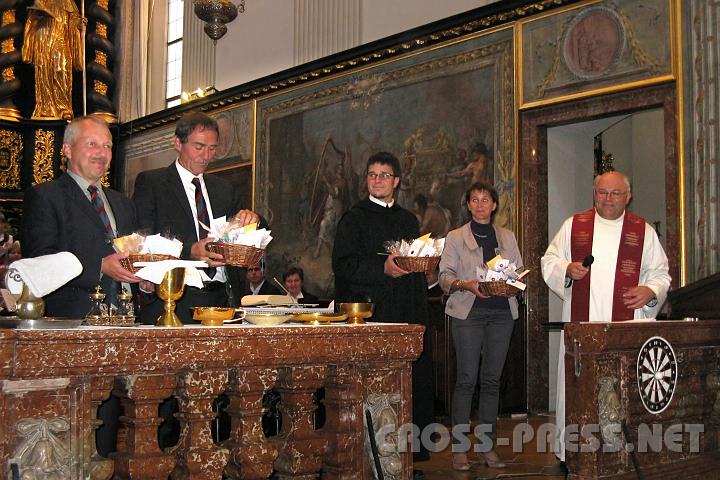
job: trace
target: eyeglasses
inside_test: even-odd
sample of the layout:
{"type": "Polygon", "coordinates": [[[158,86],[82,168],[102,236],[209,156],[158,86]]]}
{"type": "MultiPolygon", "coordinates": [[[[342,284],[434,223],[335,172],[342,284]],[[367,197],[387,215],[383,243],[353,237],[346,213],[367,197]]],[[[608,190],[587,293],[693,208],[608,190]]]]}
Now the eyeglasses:
{"type": "Polygon", "coordinates": [[[627,194],[629,192],[625,191],[613,190],[614,191],[600,190],[596,190],[596,195],[600,197],[609,197],[615,199],[616,199],[627,194]]]}
{"type": "Polygon", "coordinates": [[[367,174],[367,178],[371,180],[375,180],[375,179],[379,178],[384,181],[395,177],[395,176],[396,175],[385,172],[378,173],[372,172],[368,172],[367,174]]]}

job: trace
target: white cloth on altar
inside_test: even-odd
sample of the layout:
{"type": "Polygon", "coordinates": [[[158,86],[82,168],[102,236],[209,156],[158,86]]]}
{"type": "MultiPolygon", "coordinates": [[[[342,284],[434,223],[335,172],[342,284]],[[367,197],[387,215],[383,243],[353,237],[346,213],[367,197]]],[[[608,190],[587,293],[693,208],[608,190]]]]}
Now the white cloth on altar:
{"type": "Polygon", "coordinates": [[[5,279],[8,290],[13,294],[21,294],[23,283],[27,285],[33,295],[39,298],[50,294],[80,275],[83,270],[83,266],[74,254],[68,251],[17,260],[9,265],[5,279]]]}
{"type": "MultiPolygon", "coordinates": [[[[616,220],[603,219],[596,211],[594,226],[592,253],[594,261],[591,267],[589,322],[610,322],[612,315],[614,280],[624,214],[616,220]]],[[[655,317],[665,301],[670,284],[668,261],[654,229],[646,223],[639,283],[653,290],[658,301],[656,306],[652,307],[645,306],[634,311],[634,319],[647,319],[655,317]]],[[[571,235],[573,216],[565,221],[549,246],[541,260],[541,264],[543,277],[549,288],[563,300],[562,322],[571,321],[571,309],[572,287],[565,288],[565,275],[568,264],[571,263],[571,235]]],[[[564,334],[560,339],[557,384],[555,452],[559,459],[565,460],[563,433],[565,426],[565,373],[564,360],[565,355],[564,334]]]]}

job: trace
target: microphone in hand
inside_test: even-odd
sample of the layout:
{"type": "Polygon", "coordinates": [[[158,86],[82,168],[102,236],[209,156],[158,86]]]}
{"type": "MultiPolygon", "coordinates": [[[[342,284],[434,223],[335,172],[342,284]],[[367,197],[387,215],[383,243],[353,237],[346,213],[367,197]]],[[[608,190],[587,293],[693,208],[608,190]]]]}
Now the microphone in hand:
{"type": "Polygon", "coordinates": [[[591,266],[594,261],[594,257],[591,255],[589,255],[585,257],[582,263],[582,266],[586,268],[588,268],[591,266]]]}

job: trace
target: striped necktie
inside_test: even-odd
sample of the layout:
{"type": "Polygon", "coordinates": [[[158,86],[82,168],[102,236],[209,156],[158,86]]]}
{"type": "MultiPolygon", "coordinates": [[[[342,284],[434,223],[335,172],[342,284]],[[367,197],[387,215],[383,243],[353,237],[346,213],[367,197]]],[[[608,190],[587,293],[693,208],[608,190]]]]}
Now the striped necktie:
{"type": "MultiPolygon", "coordinates": [[[[199,178],[196,177],[191,180],[195,188],[195,197],[198,225],[198,236],[200,240],[205,239],[208,234],[207,230],[199,223],[210,226],[210,221],[207,206],[203,194],[199,178]]],[[[204,270],[212,281],[216,273],[217,269],[214,267],[209,267],[204,270]]]]}
{"type": "Polygon", "coordinates": [[[192,178],[192,183],[195,187],[195,198],[197,213],[199,239],[201,240],[207,237],[207,231],[199,223],[209,226],[210,222],[206,203],[203,195],[199,178],[192,178]]]}
{"type": "MultiPolygon", "coordinates": [[[[115,233],[106,211],[104,203],[99,194],[97,186],[93,185],[89,185],[87,189],[90,194],[90,199],[92,204],[105,227],[107,234],[107,238],[111,239],[115,237],[115,233]]],[[[119,290],[119,283],[110,279],[110,291],[107,293],[105,301],[108,305],[117,305],[117,294],[119,290]]]]}
{"type": "Polygon", "coordinates": [[[100,218],[104,225],[107,232],[110,236],[110,238],[114,238],[115,234],[109,218],[106,212],[104,203],[102,199],[99,195],[97,186],[93,185],[89,185],[87,189],[90,194],[90,199],[92,204],[96,210],[100,218]]]}

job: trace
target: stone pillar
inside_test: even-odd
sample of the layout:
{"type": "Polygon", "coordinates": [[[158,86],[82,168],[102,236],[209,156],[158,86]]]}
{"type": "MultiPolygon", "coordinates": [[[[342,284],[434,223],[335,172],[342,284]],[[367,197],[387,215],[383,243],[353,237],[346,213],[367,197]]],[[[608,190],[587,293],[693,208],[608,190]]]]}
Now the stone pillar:
{"type": "Polygon", "coordinates": [[[176,384],[175,375],[131,375],[116,378],[114,393],[120,397],[124,413],[120,420],[120,426],[118,434],[118,451],[113,455],[116,467],[116,474],[119,478],[146,479],[167,479],[175,464],[175,459],[173,455],[160,450],[158,443],[158,428],[162,421],[158,414],[159,405],[173,393],[176,384]]]}
{"type": "Polygon", "coordinates": [[[101,457],[96,449],[95,432],[102,422],[97,419],[97,413],[99,405],[105,400],[112,389],[113,381],[113,377],[95,377],[84,387],[90,391],[83,397],[85,404],[85,413],[86,425],[83,430],[84,431],[83,452],[84,462],[87,478],[94,480],[107,480],[113,475],[114,465],[112,460],[101,457]]]}
{"type": "Polygon", "coordinates": [[[227,410],[231,417],[231,438],[223,445],[230,449],[230,459],[224,473],[230,478],[255,479],[264,479],[269,478],[273,470],[273,463],[278,455],[278,449],[275,443],[270,442],[265,438],[262,427],[262,416],[264,412],[262,401],[265,391],[271,388],[277,378],[277,370],[267,368],[263,369],[252,369],[230,370],[230,384],[227,392],[230,402],[227,410]]]}
{"type": "Polygon", "coordinates": [[[320,432],[314,430],[312,419],[316,406],[312,400],[314,392],[324,384],[325,368],[320,366],[311,367],[289,367],[279,369],[278,390],[281,396],[281,411],[283,416],[282,429],[279,440],[283,445],[275,465],[279,480],[294,479],[309,480],[319,478],[323,455],[327,446],[327,441],[320,432]]]}
{"type": "Polygon", "coordinates": [[[179,404],[179,412],[177,417],[181,425],[180,438],[178,444],[173,450],[176,456],[176,465],[170,476],[173,480],[222,478],[222,473],[229,458],[229,450],[214,443],[212,439],[210,425],[216,414],[212,409],[213,400],[224,391],[228,380],[228,371],[189,371],[178,374],[178,386],[176,392],[179,404]]]}
{"type": "Polygon", "coordinates": [[[326,413],[326,423],[324,429],[327,433],[328,449],[323,464],[323,478],[330,480],[350,480],[363,477],[362,472],[364,465],[363,458],[364,454],[363,441],[363,397],[361,375],[354,366],[330,366],[325,395],[326,413]]]}

